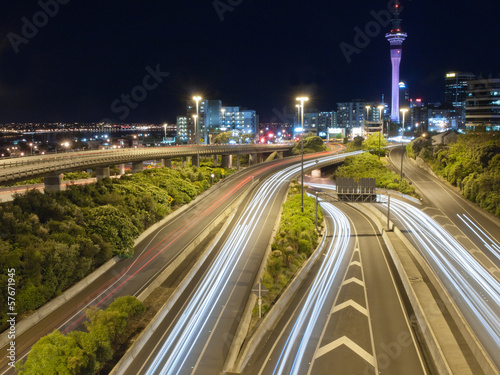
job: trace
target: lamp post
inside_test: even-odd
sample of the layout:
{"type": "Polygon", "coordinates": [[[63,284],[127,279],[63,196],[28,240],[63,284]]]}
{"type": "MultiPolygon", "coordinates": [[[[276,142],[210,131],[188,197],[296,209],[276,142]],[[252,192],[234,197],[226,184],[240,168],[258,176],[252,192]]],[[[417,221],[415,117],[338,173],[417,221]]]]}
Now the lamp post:
{"type": "Polygon", "coordinates": [[[31,157],[33,154],[33,143],[29,143],[29,144],[31,151],[31,157]]]}
{"type": "Polygon", "coordinates": [[[383,131],[383,121],[382,112],[385,107],[386,106],[380,105],[377,107],[379,110],[379,117],[381,124],[381,126],[379,132],[379,149],[378,154],[380,160],[380,152],[381,134],[383,131]]]}
{"type": "Polygon", "coordinates": [[[197,133],[196,128],[197,130],[197,123],[198,115],[193,115],[194,123],[195,133],[196,141],[196,145],[198,145],[198,140],[197,133]]]}
{"type": "Polygon", "coordinates": [[[401,182],[403,179],[403,169],[404,151],[404,141],[403,143],[404,133],[405,115],[408,110],[407,108],[400,109],[403,115],[402,120],[402,134],[401,139],[403,148],[401,158],[401,182]]]}
{"type": "Polygon", "coordinates": [[[304,168],[303,170],[304,162],[304,153],[303,149],[304,137],[304,102],[309,100],[308,97],[299,97],[295,99],[301,102],[300,106],[301,116],[301,128],[302,132],[301,147],[301,212],[304,212],[304,205],[303,201],[304,195],[304,168]]]}
{"type": "Polygon", "coordinates": [[[166,143],[166,130],[167,126],[166,122],[163,126],[164,130],[164,137],[163,142],[166,143]]]}
{"type": "MultiPolygon", "coordinates": [[[[194,96],[193,99],[196,103],[196,118],[200,117],[199,116],[199,102],[201,101],[201,97],[199,96],[194,96]]],[[[199,133],[198,129],[196,125],[196,120],[195,123],[195,127],[196,145],[200,144],[199,143],[199,133]]]]}

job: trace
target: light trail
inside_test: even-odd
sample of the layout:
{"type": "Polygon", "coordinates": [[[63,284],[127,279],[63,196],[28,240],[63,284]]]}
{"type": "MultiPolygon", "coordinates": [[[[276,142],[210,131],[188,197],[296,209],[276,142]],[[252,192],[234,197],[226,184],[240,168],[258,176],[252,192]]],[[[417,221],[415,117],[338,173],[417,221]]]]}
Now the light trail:
{"type": "Polygon", "coordinates": [[[495,256],[500,260],[500,248],[499,244],[486,233],[475,223],[466,215],[464,214],[461,216],[457,214],[458,218],[481,240],[486,248],[495,256]]]}
{"type": "Polygon", "coordinates": [[[414,237],[419,244],[418,248],[422,255],[433,270],[440,278],[479,340],[498,367],[500,361],[498,354],[500,347],[500,283],[456,240],[434,220],[418,209],[402,201],[391,198],[391,210],[404,226],[414,237]]]}
{"type": "Polygon", "coordinates": [[[294,374],[305,373],[303,366],[309,367],[312,358],[306,358],[306,349],[311,347],[310,343],[312,334],[325,304],[326,300],[331,293],[331,289],[348,249],[348,245],[350,237],[350,225],[346,216],[338,209],[329,203],[323,202],[320,204],[326,212],[327,211],[333,220],[333,233],[327,233],[333,235],[334,239],[327,250],[322,264],[316,276],[303,306],[288,337],[272,374],[294,374]]]}
{"type": "MultiPolygon", "coordinates": [[[[273,202],[273,197],[280,187],[300,171],[300,164],[296,164],[274,174],[263,183],[247,206],[237,224],[218,254],[190,299],[147,370],[145,374],[175,374],[191,372],[191,367],[185,365],[202,333],[211,330],[206,328],[208,320],[211,316],[215,306],[226,304],[219,302],[248,244],[255,234],[255,228],[262,216],[273,202]]],[[[347,154],[330,156],[320,159],[324,161],[332,161],[347,155],[347,154]]],[[[310,168],[317,164],[314,160],[304,161],[304,168],[310,168]]],[[[362,152],[355,152],[348,155],[355,155],[362,152]]]]}

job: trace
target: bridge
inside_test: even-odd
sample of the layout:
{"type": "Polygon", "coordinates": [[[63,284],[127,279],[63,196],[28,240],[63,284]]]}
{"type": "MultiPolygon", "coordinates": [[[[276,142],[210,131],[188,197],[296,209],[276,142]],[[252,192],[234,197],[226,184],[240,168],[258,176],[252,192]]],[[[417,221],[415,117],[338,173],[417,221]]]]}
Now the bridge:
{"type": "Polygon", "coordinates": [[[121,175],[125,170],[125,163],[132,163],[132,174],[143,170],[143,162],[149,160],[161,160],[164,167],[171,167],[172,158],[183,158],[184,164],[189,157],[194,166],[199,166],[200,156],[214,156],[215,163],[217,155],[222,155],[222,167],[232,167],[232,158],[236,155],[236,167],[239,168],[240,155],[249,155],[249,161],[252,165],[260,163],[275,151],[278,159],[291,152],[293,145],[289,144],[277,144],[275,145],[217,145],[141,148],[109,150],[95,150],[46,155],[40,155],[20,158],[0,160],[0,184],[11,183],[41,177],[45,177],[45,190],[58,191],[61,187],[61,173],[91,169],[96,171],[98,180],[109,177],[109,166],[114,165],[119,165],[121,175]]]}

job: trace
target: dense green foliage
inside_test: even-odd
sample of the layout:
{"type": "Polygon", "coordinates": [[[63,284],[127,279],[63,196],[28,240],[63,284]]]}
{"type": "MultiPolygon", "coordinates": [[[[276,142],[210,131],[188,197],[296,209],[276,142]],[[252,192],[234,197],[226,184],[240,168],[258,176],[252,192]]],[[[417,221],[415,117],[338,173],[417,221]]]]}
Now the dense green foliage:
{"type": "MultiPolygon", "coordinates": [[[[311,254],[318,244],[318,234],[315,227],[315,199],[304,194],[304,213],[301,212],[301,202],[300,185],[294,180],[291,185],[287,199],[283,206],[279,230],[272,245],[272,252],[269,259],[266,271],[263,277],[263,284],[270,292],[264,296],[262,307],[263,311],[267,311],[275,299],[282,291],[286,286],[297,270],[311,254]]],[[[323,210],[318,206],[318,226],[322,227],[323,223],[323,210]]]]}
{"type": "Polygon", "coordinates": [[[396,174],[385,167],[383,163],[379,160],[377,156],[368,153],[364,153],[359,155],[346,158],[344,164],[336,170],[333,178],[346,177],[350,177],[356,180],[360,178],[375,178],[377,187],[395,190],[408,195],[415,195],[415,190],[406,180],[400,181],[399,175],[396,174]]]}
{"type": "MultiPolygon", "coordinates": [[[[210,174],[215,174],[214,183],[233,171],[206,167],[188,167],[172,169],[162,168],[152,169],[117,179],[106,179],[95,184],[70,186],[66,191],[43,194],[35,190],[16,196],[14,200],[0,205],[0,269],[4,270],[0,275],[0,283],[7,286],[7,269],[16,268],[16,312],[20,315],[27,311],[36,309],[84,277],[114,256],[130,257],[133,253],[134,239],[145,229],[166,216],[174,206],[180,206],[188,203],[200,193],[209,188],[212,180],[210,174]]],[[[6,328],[7,287],[0,290],[0,328],[6,328]]]]}
{"type": "Polygon", "coordinates": [[[295,145],[291,153],[295,155],[300,155],[302,151],[301,149],[302,145],[302,142],[304,142],[303,146],[304,148],[304,154],[311,153],[321,152],[327,150],[321,137],[314,135],[314,133],[309,133],[305,136],[303,141],[301,140],[295,143],[295,145]]]}
{"type": "Polygon", "coordinates": [[[87,332],[74,331],[64,335],[56,331],[40,339],[32,348],[25,363],[17,365],[21,375],[41,375],[64,374],[70,375],[91,374],[97,374],[105,363],[112,359],[114,351],[113,347],[118,344],[130,334],[127,329],[127,324],[131,318],[139,316],[145,312],[145,306],[134,297],[130,296],[118,297],[106,310],[87,310],[88,321],[86,324],[87,332]]]}
{"type": "Polygon", "coordinates": [[[380,156],[384,156],[386,153],[387,140],[386,139],[381,133],[377,132],[377,133],[370,134],[363,142],[362,145],[363,149],[371,153],[371,154],[375,154],[378,155],[379,151],[379,141],[380,143],[380,156]]]}
{"type": "Polygon", "coordinates": [[[500,218],[500,137],[498,133],[484,134],[471,133],[466,135],[458,135],[457,140],[449,145],[442,144],[433,146],[429,140],[418,138],[408,145],[407,149],[412,157],[418,156],[424,159],[431,167],[435,173],[446,179],[453,185],[461,188],[462,194],[468,199],[496,216],[500,218]]]}

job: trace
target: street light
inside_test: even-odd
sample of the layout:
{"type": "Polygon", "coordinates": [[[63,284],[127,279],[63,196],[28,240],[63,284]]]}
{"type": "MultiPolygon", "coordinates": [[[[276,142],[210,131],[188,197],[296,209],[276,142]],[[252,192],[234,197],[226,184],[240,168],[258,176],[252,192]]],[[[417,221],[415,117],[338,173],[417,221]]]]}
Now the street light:
{"type": "Polygon", "coordinates": [[[403,115],[402,120],[402,134],[401,139],[403,148],[401,158],[401,182],[403,179],[403,169],[404,151],[403,137],[404,139],[404,131],[405,115],[408,110],[407,108],[400,109],[403,115]]]}
{"type": "MultiPolygon", "coordinates": [[[[199,114],[199,101],[201,101],[201,97],[199,96],[194,96],[193,99],[196,103],[196,118],[198,118],[199,114]]],[[[198,133],[199,133],[195,122],[195,127],[196,141],[196,145],[200,144],[199,143],[199,138],[198,133]]]]}
{"type": "Polygon", "coordinates": [[[198,144],[198,139],[196,130],[197,128],[197,123],[198,115],[193,115],[194,123],[195,132],[196,142],[197,140],[196,144],[198,144]]]}
{"type": "Polygon", "coordinates": [[[164,130],[164,143],[166,143],[166,132],[167,124],[166,122],[163,126],[164,130]]]}
{"type": "Polygon", "coordinates": [[[31,157],[33,154],[33,143],[29,143],[29,145],[31,149],[31,157]]]}
{"type": "Polygon", "coordinates": [[[301,106],[300,104],[296,104],[297,109],[298,113],[298,120],[300,123],[300,114],[301,106]]]}
{"type": "Polygon", "coordinates": [[[383,132],[383,121],[382,112],[385,107],[384,105],[380,105],[377,107],[379,110],[379,117],[381,124],[381,126],[379,132],[379,150],[378,155],[380,160],[380,147],[381,139],[380,141],[381,136],[381,132],[383,132]]]}
{"type": "Polygon", "coordinates": [[[304,205],[303,201],[304,195],[304,172],[303,168],[304,162],[304,153],[303,149],[304,139],[304,102],[309,100],[309,98],[307,97],[299,97],[295,99],[301,102],[300,106],[301,116],[301,128],[302,132],[301,149],[301,212],[304,212],[304,205]]]}

